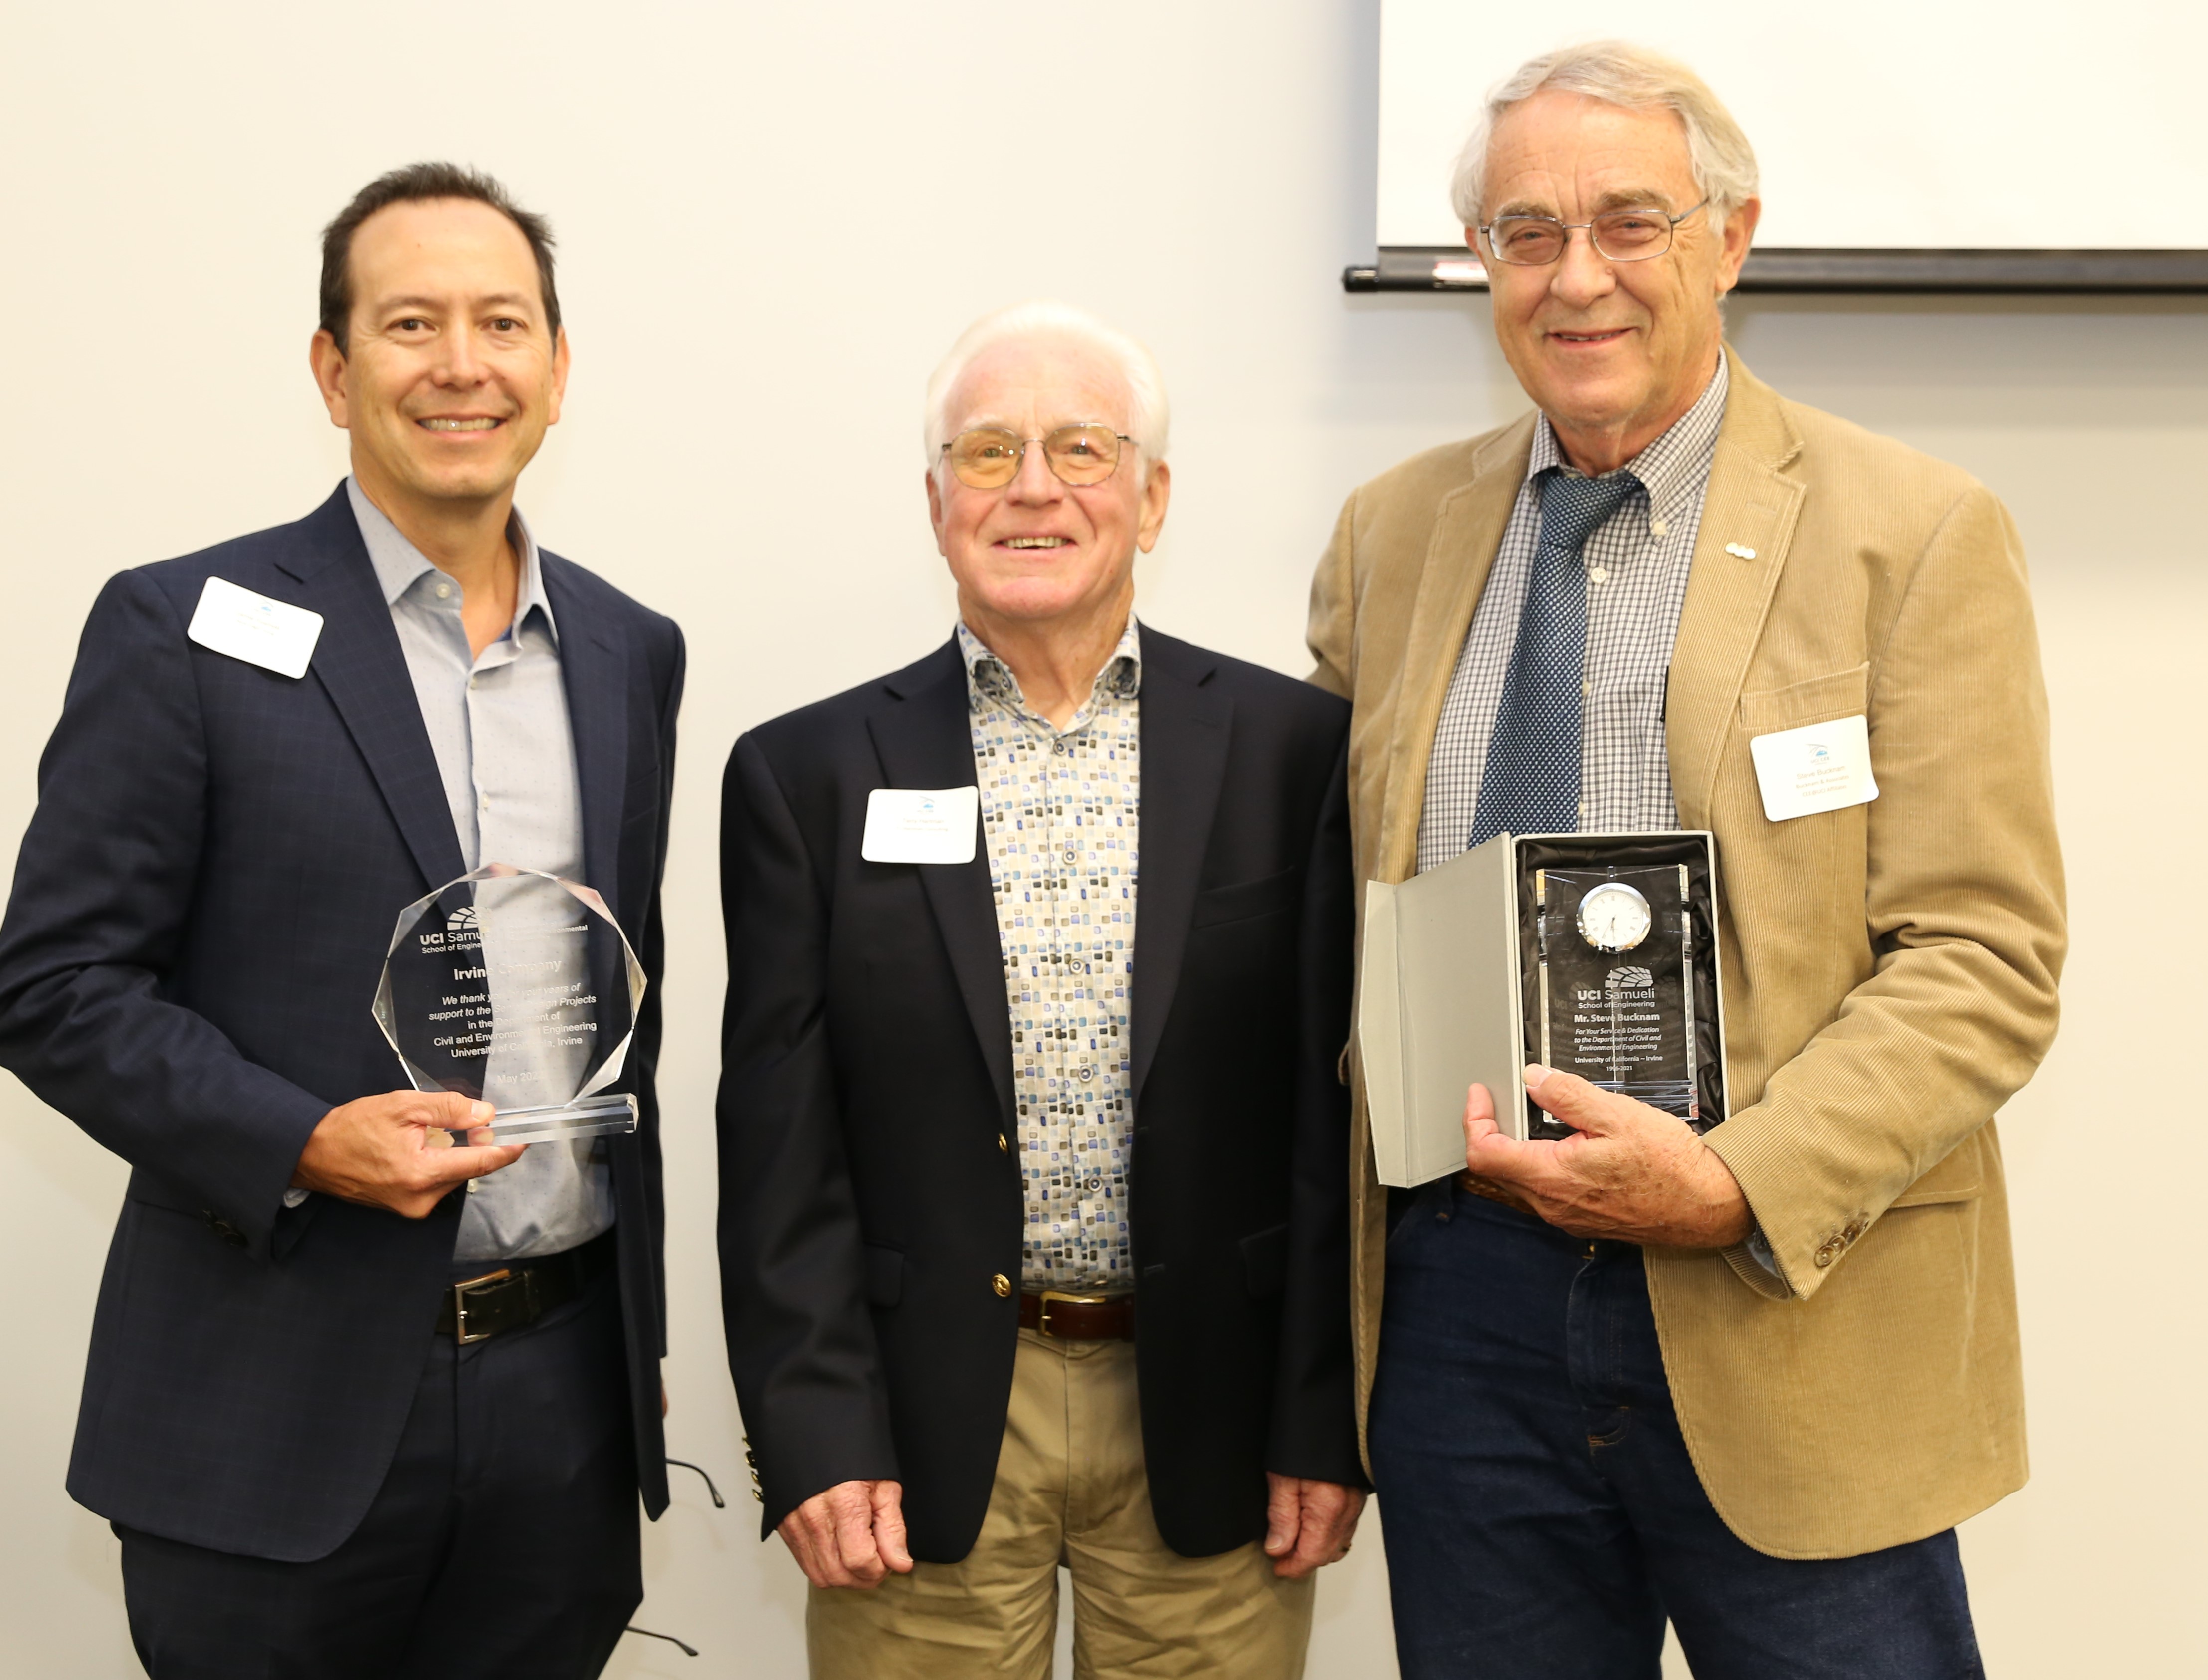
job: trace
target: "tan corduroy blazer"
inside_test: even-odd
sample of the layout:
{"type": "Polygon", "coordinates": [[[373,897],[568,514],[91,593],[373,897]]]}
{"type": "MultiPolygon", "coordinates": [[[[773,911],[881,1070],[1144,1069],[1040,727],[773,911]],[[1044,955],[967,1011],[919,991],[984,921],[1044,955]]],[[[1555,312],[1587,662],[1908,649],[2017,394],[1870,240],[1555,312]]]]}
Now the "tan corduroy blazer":
{"type": "MultiPolygon", "coordinates": [[[[1849,1556],[1939,1533],[2020,1486],[2026,1476],[2019,1338],[1995,1109],[2030,1077],[2055,1031],[2064,892],[2051,807],[2046,706],[2025,564],[2013,522],[1990,493],[1959,470],[1774,394],[1736,359],[1669,678],[1667,747],[1681,825],[1717,836],[1731,1118],[1707,1137],[1737,1177],[1785,1275],[1782,1285],[1741,1251],[1648,1250],[1648,1282],[1678,1417],[1703,1484],[1729,1527],[1757,1550],[1786,1558],[1849,1556]],[[1765,818],[1748,746],[1755,735],[1867,712],[1878,799],[1868,805],[1776,823],[1765,818]]],[[[1532,415],[1495,433],[1412,458],[1352,495],[1314,580],[1310,633],[1317,682],[1354,700],[1350,775],[1359,877],[1395,882],[1413,874],[1429,753],[1449,681],[1529,459],[1532,415]]],[[[1359,1413],[1371,1388],[1380,1319],[1386,1197],[1375,1179],[1359,1084],[1353,1168],[1359,1413]]]]}

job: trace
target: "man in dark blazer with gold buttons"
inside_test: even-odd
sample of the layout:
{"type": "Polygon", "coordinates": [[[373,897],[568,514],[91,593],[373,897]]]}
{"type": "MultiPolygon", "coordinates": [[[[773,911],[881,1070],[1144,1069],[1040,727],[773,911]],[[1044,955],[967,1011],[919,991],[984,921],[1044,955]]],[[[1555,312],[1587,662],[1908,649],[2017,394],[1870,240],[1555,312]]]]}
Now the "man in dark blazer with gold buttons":
{"type": "Polygon", "coordinates": [[[1314,1569],[1345,1552],[1363,1497],[1352,1409],[1347,1290],[1347,1106],[1336,1065],[1347,1029],[1351,904],[1343,777],[1347,707],[1305,684],[1168,638],[1131,618],[1133,558],[1155,542],[1167,505],[1164,392],[1147,352],[1088,315],[1031,304],[983,319],[953,349],[929,389],[927,498],[962,615],[953,639],[904,670],[765,723],[736,743],[724,790],[723,875],[730,971],[720,1108],[723,1290],[729,1351],[765,1511],[813,1581],[807,1635],[816,1677],[1041,1675],[1049,1666],[1060,1560],[1071,1569],[1083,1672],[1282,1677],[1301,1672],[1314,1569]]]}

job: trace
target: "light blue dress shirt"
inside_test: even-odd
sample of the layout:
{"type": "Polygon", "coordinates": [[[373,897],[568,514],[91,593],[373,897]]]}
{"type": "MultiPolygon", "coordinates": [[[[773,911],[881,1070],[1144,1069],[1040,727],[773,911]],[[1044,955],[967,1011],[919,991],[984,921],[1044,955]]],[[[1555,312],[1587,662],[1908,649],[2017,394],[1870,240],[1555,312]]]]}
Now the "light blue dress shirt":
{"type": "MultiPolygon", "coordinates": [[[[539,550],[517,512],[511,533],[523,561],[515,615],[507,633],[474,656],[462,621],[463,590],[417,550],[349,477],[349,498],[397,630],[468,868],[501,861],[580,880],[583,862],[580,794],[555,620],[543,588],[539,550]]],[[[594,1238],[615,1222],[615,1203],[603,1140],[536,1143],[513,1165],[471,1184],[453,1257],[465,1262],[519,1259],[559,1252],[594,1238]]]]}

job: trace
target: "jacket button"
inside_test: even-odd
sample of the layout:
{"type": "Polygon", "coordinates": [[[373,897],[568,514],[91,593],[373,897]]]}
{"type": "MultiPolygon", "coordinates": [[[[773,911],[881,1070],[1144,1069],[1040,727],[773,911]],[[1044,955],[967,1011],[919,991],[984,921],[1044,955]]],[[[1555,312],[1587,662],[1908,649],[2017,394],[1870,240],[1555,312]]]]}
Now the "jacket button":
{"type": "Polygon", "coordinates": [[[1008,1138],[1001,1132],[998,1137],[997,1141],[999,1150],[1004,1153],[1009,1153],[1009,1146],[1008,1138]]]}
{"type": "Polygon", "coordinates": [[[1833,1264],[1838,1254],[1837,1245],[1828,1243],[1816,1250],[1814,1257],[1815,1263],[1820,1268],[1827,1268],[1833,1264]]]}
{"type": "Polygon", "coordinates": [[[996,1295],[1000,1298],[1008,1298],[1011,1292],[1011,1286],[1007,1277],[1003,1273],[993,1275],[992,1287],[996,1295]]]}

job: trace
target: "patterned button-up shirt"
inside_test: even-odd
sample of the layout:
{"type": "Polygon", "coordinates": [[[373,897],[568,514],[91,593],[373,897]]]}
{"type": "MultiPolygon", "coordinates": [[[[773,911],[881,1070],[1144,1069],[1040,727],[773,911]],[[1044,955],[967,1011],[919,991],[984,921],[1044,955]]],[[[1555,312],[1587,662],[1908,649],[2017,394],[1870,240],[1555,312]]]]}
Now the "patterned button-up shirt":
{"type": "MultiPolygon", "coordinates": [[[[1722,351],[1716,374],[1691,409],[1623,469],[1642,486],[1588,537],[1583,551],[1587,593],[1580,831],[1650,831],[1677,826],[1664,729],[1668,671],[1730,381],[1722,351]]],[[[1489,746],[1532,570],[1540,517],[1540,475],[1551,469],[1571,473],[1548,421],[1539,419],[1524,480],[1453,675],[1431,748],[1419,843],[1418,869],[1422,873],[1461,854],[1469,839],[1489,746]]]]}
{"type": "Polygon", "coordinates": [[[961,623],[956,633],[968,673],[973,752],[1006,984],[1025,1211],[1023,1287],[1119,1293],[1133,1287],[1127,1200],[1132,1126],[1129,1011],[1134,950],[1139,824],[1139,638],[1132,618],[1084,703],[1063,730],[1029,707],[1011,670],[961,623]]]}

